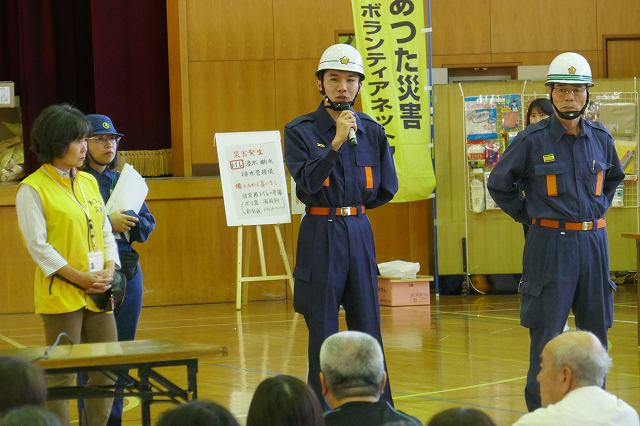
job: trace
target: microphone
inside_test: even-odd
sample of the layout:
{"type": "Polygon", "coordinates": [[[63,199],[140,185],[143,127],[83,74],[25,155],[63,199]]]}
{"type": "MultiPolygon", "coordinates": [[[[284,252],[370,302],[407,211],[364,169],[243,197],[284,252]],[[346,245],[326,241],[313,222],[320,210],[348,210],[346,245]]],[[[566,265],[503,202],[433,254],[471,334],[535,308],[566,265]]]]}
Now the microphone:
{"type": "Polygon", "coordinates": [[[348,134],[348,139],[353,147],[357,145],[357,140],[355,132],[353,128],[350,128],[348,134]]]}

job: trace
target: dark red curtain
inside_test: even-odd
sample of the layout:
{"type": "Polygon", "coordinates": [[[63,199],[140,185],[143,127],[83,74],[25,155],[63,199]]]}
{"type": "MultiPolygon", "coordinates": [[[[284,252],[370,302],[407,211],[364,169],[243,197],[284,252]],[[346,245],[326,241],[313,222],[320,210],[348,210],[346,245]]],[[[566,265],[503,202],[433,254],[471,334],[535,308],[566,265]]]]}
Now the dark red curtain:
{"type": "Polygon", "coordinates": [[[111,116],[117,129],[125,135],[121,149],[125,150],[170,148],[170,127],[166,13],[166,1],[152,0],[91,0],[91,7],[95,102],[95,112],[111,116]]]}
{"type": "Polygon", "coordinates": [[[93,86],[89,3],[80,0],[0,0],[0,80],[11,80],[15,82],[15,93],[20,97],[25,147],[25,160],[27,172],[35,170],[38,166],[35,156],[28,150],[31,123],[43,108],[54,103],[67,102],[75,105],[83,111],[89,111],[94,105],[92,85],[93,86]]]}
{"type": "MultiPolygon", "coordinates": [[[[25,146],[29,145],[29,130],[34,119],[43,108],[54,103],[67,102],[73,104],[86,113],[98,112],[111,116],[120,132],[127,134],[122,149],[161,149],[170,147],[170,137],[166,21],[165,1],[152,0],[91,0],[0,0],[0,80],[15,81],[16,94],[20,96],[25,146]]],[[[39,165],[26,148],[25,160],[28,173],[35,170],[39,165]]]]}

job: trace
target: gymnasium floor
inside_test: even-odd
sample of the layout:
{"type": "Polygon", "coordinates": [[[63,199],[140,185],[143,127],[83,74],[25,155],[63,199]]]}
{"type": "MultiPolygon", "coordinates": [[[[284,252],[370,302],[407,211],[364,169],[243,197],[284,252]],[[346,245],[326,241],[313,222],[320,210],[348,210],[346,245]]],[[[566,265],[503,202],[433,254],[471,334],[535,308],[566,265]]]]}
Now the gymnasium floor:
{"type": "MultiPolygon", "coordinates": [[[[437,301],[432,293],[431,306],[381,308],[384,343],[394,400],[398,408],[425,421],[442,409],[457,406],[471,406],[487,411],[500,426],[510,424],[526,411],[522,394],[528,361],[528,333],[518,322],[518,295],[442,296],[437,301]]],[[[166,338],[228,346],[228,358],[201,358],[199,372],[199,391],[201,399],[212,399],[226,406],[244,423],[253,391],[263,378],[277,374],[289,374],[302,378],[306,378],[306,349],[307,333],[303,318],[294,312],[290,302],[282,301],[252,302],[240,312],[235,311],[233,303],[219,304],[144,308],[138,334],[139,339],[166,338]]],[[[637,343],[636,286],[627,284],[619,287],[615,297],[615,323],[609,334],[610,351],[615,363],[607,379],[607,389],[640,410],[640,353],[637,343]]],[[[30,346],[43,344],[41,321],[34,315],[0,314],[0,349],[8,349],[17,345],[30,346]]],[[[136,425],[140,423],[140,410],[135,399],[126,402],[125,424],[136,425]]],[[[179,384],[184,382],[182,369],[168,372],[179,384]]],[[[152,415],[154,419],[169,405],[161,404],[153,407],[152,415]]]]}

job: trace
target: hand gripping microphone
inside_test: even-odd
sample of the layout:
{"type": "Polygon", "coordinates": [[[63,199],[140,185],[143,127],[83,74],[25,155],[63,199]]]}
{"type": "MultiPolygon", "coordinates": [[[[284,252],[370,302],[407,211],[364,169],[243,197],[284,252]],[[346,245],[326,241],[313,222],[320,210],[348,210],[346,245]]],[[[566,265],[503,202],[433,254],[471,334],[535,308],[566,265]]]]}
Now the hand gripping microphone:
{"type": "MultiPolygon", "coordinates": [[[[335,111],[343,111],[351,109],[352,103],[348,102],[340,103],[334,102],[329,99],[326,95],[325,98],[329,104],[328,106],[325,106],[325,108],[329,108],[335,111]]],[[[348,139],[352,146],[357,146],[357,140],[354,128],[350,128],[348,134],[348,139]]]]}

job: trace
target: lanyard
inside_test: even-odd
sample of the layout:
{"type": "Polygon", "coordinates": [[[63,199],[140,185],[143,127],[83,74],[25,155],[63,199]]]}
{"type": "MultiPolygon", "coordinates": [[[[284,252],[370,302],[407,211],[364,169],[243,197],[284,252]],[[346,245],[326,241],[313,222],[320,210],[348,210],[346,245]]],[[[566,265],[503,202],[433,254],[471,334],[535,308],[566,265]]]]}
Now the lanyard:
{"type": "MultiPolygon", "coordinates": [[[[75,195],[75,193],[71,194],[55,179],[43,168],[43,172],[57,185],[58,185],[63,192],[73,201],[79,206],[85,215],[87,220],[88,226],[88,230],[92,247],[89,249],[93,251],[97,248],[92,218],[90,217],[89,208],[86,203],[86,198],[80,181],[77,179],[78,186],[82,195],[84,206],[81,204],[75,195]]],[[[73,185],[73,180],[71,180],[71,184],[73,185]]]]}

